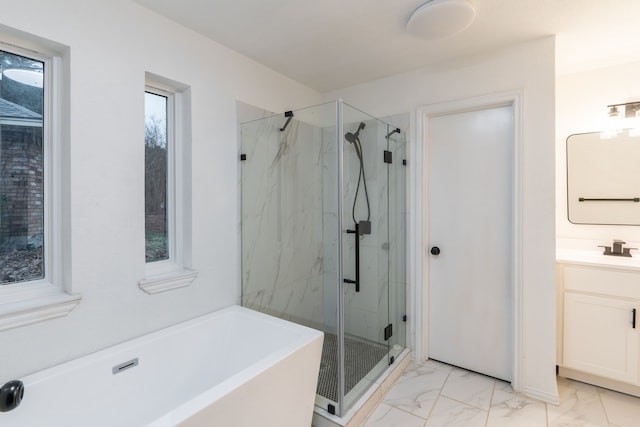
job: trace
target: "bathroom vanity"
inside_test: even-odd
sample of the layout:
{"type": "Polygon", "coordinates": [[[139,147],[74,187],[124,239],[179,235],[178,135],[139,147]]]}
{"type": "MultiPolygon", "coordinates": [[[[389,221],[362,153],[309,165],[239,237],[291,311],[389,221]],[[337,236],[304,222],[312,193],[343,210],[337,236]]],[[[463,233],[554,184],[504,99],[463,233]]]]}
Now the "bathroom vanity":
{"type": "Polygon", "coordinates": [[[631,257],[605,256],[602,250],[558,249],[556,254],[557,264],[557,299],[558,303],[557,332],[557,361],[558,375],[640,396],[640,254],[631,257]]]}

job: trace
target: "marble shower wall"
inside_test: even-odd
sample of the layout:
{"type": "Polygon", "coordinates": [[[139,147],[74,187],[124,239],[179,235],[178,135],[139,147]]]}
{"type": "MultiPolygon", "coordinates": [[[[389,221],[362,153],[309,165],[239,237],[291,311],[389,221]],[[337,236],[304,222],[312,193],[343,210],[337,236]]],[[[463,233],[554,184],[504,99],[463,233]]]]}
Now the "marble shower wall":
{"type": "Polygon", "coordinates": [[[323,171],[322,128],[292,120],[283,133],[279,130],[286,120],[281,116],[274,116],[269,118],[242,124],[242,152],[248,157],[242,164],[242,305],[286,319],[320,328],[324,323],[323,298],[323,264],[324,251],[323,238],[322,177],[323,171]]]}
{"type": "Polygon", "coordinates": [[[325,324],[327,332],[337,333],[338,309],[338,296],[341,288],[339,284],[338,267],[338,177],[339,172],[338,165],[336,131],[336,126],[323,128],[323,192],[323,252],[324,256],[323,273],[323,307],[325,324]]]}
{"type": "MultiPolygon", "coordinates": [[[[404,324],[406,285],[406,167],[401,163],[406,157],[406,131],[410,117],[408,113],[385,119],[404,129],[402,134],[393,134],[388,143],[386,137],[390,129],[385,123],[375,119],[368,119],[360,133],[370,206],[371,234],[360,237],[361,292],[356,293],[354,285],[338,283],[338,239],[342,237],[344,278],[355,278],[355,234],[346,234],[346,230],[354,228],[352,212],[360,165],[353,145],[345,141],[343,156],[344,173],[343,230],[338,232],[338,158],[335,126],[318,126],[293,120],[284,132],[278,131],[285,121],[281,114],[241,125],[242,151],[248,157],[242,164],[242,305],[331,332],[337,332],[338,292],[344,292],[346,333],[373,341],[384,342],[383,329],[391,321],[394,325],[394,336],[391,343],[405,344],[404,324]],[[389,166],[383,162],[383,152],[386,148],[393,153],[393,163],[389,166]]],[[[368,216],[363,182],[361,182],[355,209],[356,221],[366,220],[368,216]]],[[[356,132],[359,122],[344,124],[344,132],[356,132]]],[[[261,117],[260,112],[252,111],[254,117],[261,117]]]]}

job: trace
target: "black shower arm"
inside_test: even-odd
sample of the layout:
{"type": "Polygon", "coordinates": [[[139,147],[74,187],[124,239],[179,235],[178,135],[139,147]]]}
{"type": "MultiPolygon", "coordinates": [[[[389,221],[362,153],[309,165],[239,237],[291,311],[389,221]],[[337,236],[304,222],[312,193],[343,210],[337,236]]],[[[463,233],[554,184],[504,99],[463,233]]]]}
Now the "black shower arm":
{"type": "Polygon", "coordinates": [[[281,130],[279,131],[284,131],[287,127],[294,116],[293,112],[291,111],[286,111],[284,114],[284,115],[287,119],[283,127],[279,129],[281,130]]]}
{"type": "Polygon", "coordinates": [[[393,130],[387,134],[386,139],[389,139],[390,136],[395,133],[401,133],[401,129],[399,128],[395,128],[397,129],[393,130]]]}

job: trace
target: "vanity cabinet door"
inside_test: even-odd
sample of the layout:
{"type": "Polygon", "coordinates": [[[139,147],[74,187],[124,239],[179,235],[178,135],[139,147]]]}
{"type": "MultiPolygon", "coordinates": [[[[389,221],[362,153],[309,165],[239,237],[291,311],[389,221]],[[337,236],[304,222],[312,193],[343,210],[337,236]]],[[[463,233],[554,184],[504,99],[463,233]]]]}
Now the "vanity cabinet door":
{"type": "Polygon", "coordinates": [[[638,355],[639,337],[638,332],[640,325],[633,325],[634,310],[638,309],[638,302],[580,294],[567,291],[564,295],[564,339],[563,352],[564,366],[569,368],[628,383],[638,384],[638,370],[639,362],[638,355]]]}

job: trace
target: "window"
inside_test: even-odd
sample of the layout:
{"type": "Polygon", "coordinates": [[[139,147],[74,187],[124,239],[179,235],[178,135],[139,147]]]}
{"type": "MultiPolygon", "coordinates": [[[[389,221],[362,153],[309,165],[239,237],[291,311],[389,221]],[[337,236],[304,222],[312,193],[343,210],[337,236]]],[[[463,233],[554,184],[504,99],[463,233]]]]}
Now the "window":
{"type": "Polygon", "coordinates": [[[10,34],[8,30],[0,36],[0,331],[66,315],[80,302],[80,294],[74,294],[64,272],[70,270],[69,221],[68,213],[70,204],[68,175],[69,163],[69,121],[68,84],[67,80],[69,63],[68,48],[57,43],[36,38],[23,38],[23,34],[10,34]]]}
{"type": "Polygon", "coordinates": [[[149,91],[145,93],[145,136],[144,140],[145,146],[145,256],[146,262],[152,262],[170,259],[169,240],[169,232],[167,211],[168,203],[167,185],[168,177],[170,156],[169,144],[174,144],[169,139],[168,123],[169,96],[149,91]]]}
{"type": "Polygon", "coordinates": [[[0,82],[0,266],[0,285],[14,284],[44,279],[45,273],[46,240],[45,229],[45,165],[43,140],[44,132],[44,84],[45,62],[38,60],[0,49],[0,68],[2,75],[0,82]]]}
{"type": "Polygon", "coordinates": [[[151,294],[185,286],[195,279],[197,273],[190,269],[191,237],[191,184],[190,175],[191,169],[189,127],[189,113],[190,92],[187,86],[148,73],[144,96],[144,142],[145,158],[144,162],[145,176],[144,203],[145,211],[145,278],[138,283],[144,291],[151,294]]]}

